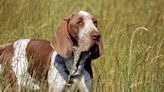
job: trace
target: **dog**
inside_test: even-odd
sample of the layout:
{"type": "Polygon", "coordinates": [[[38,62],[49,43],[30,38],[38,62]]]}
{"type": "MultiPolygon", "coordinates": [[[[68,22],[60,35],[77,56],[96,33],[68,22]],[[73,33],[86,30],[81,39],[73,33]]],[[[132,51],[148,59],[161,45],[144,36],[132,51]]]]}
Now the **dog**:
{"type": "Polygon", "coordinates": [[[19,86],[32,89],[37,90],[41,89],[40,84],[41,79],[43,79],[47,80],[48,90],[50,92],[63,92],[68,82],[69,76],[70,75],[72,66],[74,62],[75,57],[74,52],[77,50],[74,48],[79,48],[80,46],[80,51],[79,60],[83,61],[84,62],[79,62],[75,65],[77,69],[75,72],[75,75],[71,75],[71,79],[72,81],[71,85],[76,83],[80,92],[90,92],[91,90],[93,74],[92,75],[91,61],[98,58],[102,54],[103,50],[103,44],[101,39],[101,35],[98,26],[98,22],[96,18],[94,17],[89,13],[85,11],[79,11],[63,19],[63,20],[57,29],[54,33],[52,38],[51,41],[36,39],[21,39],[16,41],[12,44],[4,48],[0,48],[0,73],[2,73],[3,68],[7,68],[12,71],[10,73],[11,77],[10,78],[10,83],[16,82],[19,86]]]}

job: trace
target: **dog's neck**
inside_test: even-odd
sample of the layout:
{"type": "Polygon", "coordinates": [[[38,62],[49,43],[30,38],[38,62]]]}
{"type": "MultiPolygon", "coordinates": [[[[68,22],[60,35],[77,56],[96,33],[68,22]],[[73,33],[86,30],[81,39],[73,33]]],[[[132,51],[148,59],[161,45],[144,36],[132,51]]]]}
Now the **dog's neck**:
{"type": "MultiPolygon", "coordinates": [[[[69,75],[80,75],[81,73],[84,69],[85,62],[86,62],[88,58],[90,58],[91,53],[89,52],[80,52],[80,51],[76,49],[75,51],[74,49],[73,56],[74,57],[66,59],[58,54],[56,55],[55,59],[55,63],[60,64],[62,64],[66,71],[65,72],[69,75]]],[[[55,66],[57,65],[55,64],[54,64],[55,66]]]]}

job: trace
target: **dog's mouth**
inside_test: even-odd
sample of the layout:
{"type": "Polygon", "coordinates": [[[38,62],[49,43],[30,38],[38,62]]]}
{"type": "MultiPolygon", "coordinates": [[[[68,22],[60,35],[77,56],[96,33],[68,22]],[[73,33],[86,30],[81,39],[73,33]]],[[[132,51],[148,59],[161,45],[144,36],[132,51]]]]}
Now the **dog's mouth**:
{"type": "Polygon", "coordinates": [[[95,38],[93,39],[89,39],[80,43],[78,46],[80,47],[82,52],[88,52],[90,49],[91,48],[98,43],[99,43],[100,38],[99,40],[99,38],[95,38]]]}

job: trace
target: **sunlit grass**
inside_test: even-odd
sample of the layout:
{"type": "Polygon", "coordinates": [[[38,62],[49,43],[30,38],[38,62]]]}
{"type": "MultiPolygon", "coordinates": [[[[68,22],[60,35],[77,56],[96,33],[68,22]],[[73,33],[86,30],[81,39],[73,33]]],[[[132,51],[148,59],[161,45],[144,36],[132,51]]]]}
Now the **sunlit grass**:
{"type": "MultiPolygon", "coordinates": [[[[97,17],[99,22],[99,25],[105,49],[102,57],[92,62],[94,74],[93,83],[93,88],[94,92],[162,92],[164,89],[164,11],[164,0],[96,0],[83,0],[82,1],[78,0],[74,1],[74,0],[16,0],[0,0],[0,45],[5,44],[11,43],[19,39],[26,38],[31,38],[44,39],[51,40],[52,34],[60,23],[64,17],[65,17],[76,11],[83,10],[88,11],[97,17]]],[[[0,76],[0,85],[3,84],[6,88],[7,83],[6,81],[5,74],[0,76]]],[[[16,87],[14,84],[13,91],[18,92],[16,87]]]]}

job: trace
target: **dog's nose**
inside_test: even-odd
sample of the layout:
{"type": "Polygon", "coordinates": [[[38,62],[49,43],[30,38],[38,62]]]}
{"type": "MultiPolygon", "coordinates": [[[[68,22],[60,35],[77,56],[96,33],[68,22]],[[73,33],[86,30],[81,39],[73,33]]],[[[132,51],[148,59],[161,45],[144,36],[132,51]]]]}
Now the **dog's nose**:
{"type": "Polygon", "coordinates": [[[91,34],[92,39],[95,40],[99,39],[100,37],[100,32],[96,31],[93,31],[91,34]]]}

